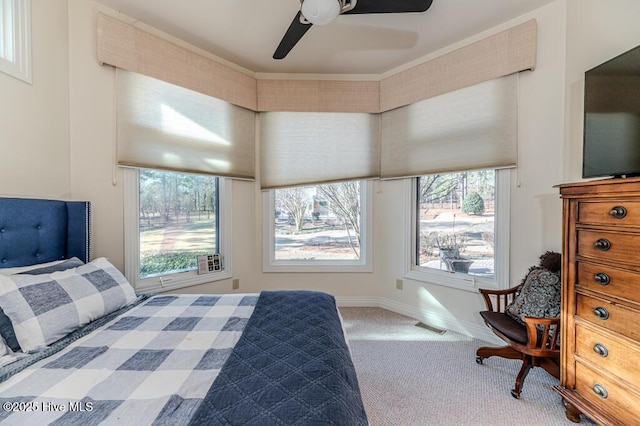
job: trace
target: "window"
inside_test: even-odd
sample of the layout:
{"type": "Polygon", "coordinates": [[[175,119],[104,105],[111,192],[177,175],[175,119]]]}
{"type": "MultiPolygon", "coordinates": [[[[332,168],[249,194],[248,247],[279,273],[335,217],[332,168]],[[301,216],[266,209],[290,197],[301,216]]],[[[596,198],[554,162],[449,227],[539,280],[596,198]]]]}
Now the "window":
{"type": "Polygon", "coordinates": [[[30,27],[30,0],[0,0],[0,71],[20,79],[31,84],[31,50],[30,27]]]}
{"type": "Polygon", "coordinates": [[[413,204],[411,222],[412,246],[411,267],[408,274],[411,278],[471,290],[480,287],[506,288],[508,284],[509,170],[484,170],[434,174],[421,176],[412,181],[413,204]]]}
{"type": "Polygon", "coordinates": [[[348,181],[339,183],[277,189],[265,192],[264,208],[266,212],[264,225],[265,233],[264,268],[265,272],[293,272],[297,271],[312,272],[371,272],[370,221],[368,217],[371,199],[371,183],[366,181],[348,181]]]}
{"type": "Polygon", "coordinates": [[[152,291],[173,289],[231,277],[230,247],[226,232],[230,227],[227,209],[230,204],[229,195],[229,185],[224,179],[205,175],[190,174],[144,169],[126,169],[125,174],[125,233],[126,275],[138,290],[152,291]],[[222,253],[222,270],[201,275],[197,274],[197,256],[222,253]]]}

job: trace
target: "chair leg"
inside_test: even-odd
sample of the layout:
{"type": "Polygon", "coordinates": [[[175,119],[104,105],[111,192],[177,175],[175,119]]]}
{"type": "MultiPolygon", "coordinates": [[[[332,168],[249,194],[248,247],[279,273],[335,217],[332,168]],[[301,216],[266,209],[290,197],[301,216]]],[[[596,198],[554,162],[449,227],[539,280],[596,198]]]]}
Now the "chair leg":
{"type": "Polygon", "coordinates": [[[507,345],[502,347],[481,347],[477,349],[476,354],[476,362],[482,365],[482,360],[483,360],[492,356],[496,356],[509,359],[523,359],[523,354],[515,350],[511,346],[507,345]]]}
{"type": "Polygon", "coordinates": [[[526,355],[523,360],[523,363],[516,379],[515,388],[511,392],[512,396],[517,399],[519,399],[522,390],[523,384],[525,379],[532,367],[532,356],[526,355]]]}

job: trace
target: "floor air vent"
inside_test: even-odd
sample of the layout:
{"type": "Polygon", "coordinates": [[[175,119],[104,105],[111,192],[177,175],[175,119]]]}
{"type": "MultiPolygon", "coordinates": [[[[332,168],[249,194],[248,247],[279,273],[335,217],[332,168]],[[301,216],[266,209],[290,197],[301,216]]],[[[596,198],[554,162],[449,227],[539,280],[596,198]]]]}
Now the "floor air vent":
{"type": "Polygon", "coordinates": [[[417,324],[414,324],[418,327],[423,328],[436,333],[438,334],[442,334],[446,333],[446,330],[439,329],[429,325],[422,322],[418,322],[417,324]]]}

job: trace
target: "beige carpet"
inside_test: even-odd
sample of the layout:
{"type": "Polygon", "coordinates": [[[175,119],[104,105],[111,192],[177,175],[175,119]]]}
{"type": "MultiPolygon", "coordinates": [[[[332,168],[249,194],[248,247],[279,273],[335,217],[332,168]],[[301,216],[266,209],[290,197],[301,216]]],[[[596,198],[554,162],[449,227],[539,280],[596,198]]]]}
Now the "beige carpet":
{"type": "MultiPolygon", "coordinates": [[[[532,426],[575,425],[566,419],[560,397],[550,388],[559,382],[540,368],[535,368],[529,373],[519,400],[514,399],[510,393],[520,366],[519,361],[493,357],[485,360],[483,366],[475,363],[475,350],[488,343],[449,331],[440,334],[415,326],[418,321],[378,308],[341,308],[365,407],[371,426],[450,425],[505,425],[532,426]]],[[[583,419],[581,425],[594,425],[587,419],[583,419]]]]}

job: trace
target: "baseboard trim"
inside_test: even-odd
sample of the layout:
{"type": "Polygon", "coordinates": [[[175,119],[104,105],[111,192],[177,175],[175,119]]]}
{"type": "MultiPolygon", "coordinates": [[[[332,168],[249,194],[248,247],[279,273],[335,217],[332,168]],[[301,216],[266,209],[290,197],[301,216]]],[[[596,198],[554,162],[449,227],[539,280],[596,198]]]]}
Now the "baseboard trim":
{"type": "Polygon", "coordinates": [[[431,312],[426,310],[385,298],[377,297],[360,297],[343,296],[335,298],[339,307],[379,307],[423,322],[437,328],[454,331],[467,336],[488,342],[492,344],[504,344],[504,342],[495,336],[488,327],[431,312]]]}

